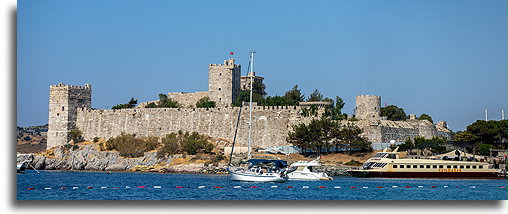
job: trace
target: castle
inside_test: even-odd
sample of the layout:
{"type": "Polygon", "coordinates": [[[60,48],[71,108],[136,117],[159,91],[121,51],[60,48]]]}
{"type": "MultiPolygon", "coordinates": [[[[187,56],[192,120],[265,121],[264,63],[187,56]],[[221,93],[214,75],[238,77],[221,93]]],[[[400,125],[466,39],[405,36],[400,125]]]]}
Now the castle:
{"type": "MultiPolygon", "coordinates": [[[[233,141],[238,115],[240,114],[237,137],[238,147],[247,145],[249,107],[231,107],[231,103],[235,101],[241,89],[249,89],[250,74],[255,81],[262,82],[263,78],[249,72],[248,76],[241,76],[241,66],[234,63],[234,59],[228,59],[222,64],[209,64],[208,91],[204,91],[192,93],[168,93],[168,96],[182,104],[182,108],[143,108],[150,102],[142,103],[135,108],[111,110],[91,108],[91,97],[92,89],[91,85],[77,86],[66,85],[62,83],[50,86],[48,129],[48,148],[66,144],[71,140],[70,131],[76,128],[80,129],[84,138],[88,140],[98,137],[106,139],[120,135],[122,132],[139,136],[162,136],[174,132],[182,131],[197,132],[229,142],[233,141]],[[195,102],[204,97],[208,97],[217,103],[217,108],[194,108],[195,102]]],[[[365,131],[363,135],[373,142],[403,141],[418,136],[429,138],[436,136],[450,138],[452,133],[446,126],[446,122],[442,121],[435,125],[426,120],[417,120],[415,115],[411,115],[409,120],[403,121],[390,121],[380,116],[381,96],[365,95],[358,95],[356,99],[355,117],[359,120],[353,122],[365,131]]],[[[312,105],[318,106],[319,116],[330,103],[303,103],[299,106],[254,106],[252,112],[252,136],[253,148],[264,148],[272,146],[287,146],[286,138],[293,125],[310,122],[314,117],[306,117],[301,114],[302,109],[312,105]]]]}

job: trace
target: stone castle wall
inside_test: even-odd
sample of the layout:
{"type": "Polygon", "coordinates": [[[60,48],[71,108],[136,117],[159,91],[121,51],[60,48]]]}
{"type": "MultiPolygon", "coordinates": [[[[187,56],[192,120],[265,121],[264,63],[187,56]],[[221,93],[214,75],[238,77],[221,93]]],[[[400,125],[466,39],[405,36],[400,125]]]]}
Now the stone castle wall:
{"type": "MultiPolygon", "coordinates": [[[[249,107],[219,107],[207,109],[205,108],[166,108],[105,110],[79,109],[78,111],[76,125],[82,132],[85,139],[91,139],[94,137],[100,137],[104,139],[108,139],[119,135],[123,132],[130,134],[136,134],[136,136],[156,136],[160,137],[173,132],[184,131],[192,132],[194,131],[217,138],[222,138],[230,142],[233,141],[238,115],[240,108],[242,109],[237,137],[236,146],[247,146],[248,136],[249,107]]],[[[272,146],[280,146],[287,145],[286,140],[287,134],[294,124],[298,124],[304,122],[308,123],[313,118],[300,116],[301,107],[283,106],[279,107],[257,107],[253,108],[252,146],[264,148],[272,146]]]]}
{"type": "Polygon", "coordinates": [[[209,64],[209,76],[208,80],[209,86],[208,90],[210,99],[216,102],[218,106],[230,106],[236,99],[240,92],[240,86],[241,66],[237,64],[234,64],[234,59],[229,59],[224,61],[224,64],[209,64]]]}
{"type": "Polygon", "coordinates": [[[357,97],[356,95],[356,100],[355,117],[360,120],[373,119],[379,119],[379,118],[381,114],[380,109],[381,111],[381,98],[380,96],[372,95],[358,95],[357,97]]]}
{"type": "Polygon", "coordinates": [[[172,92],[168,93],[168,97],[169,97],[175,101],[176,101],[182,105],[182,107],[191,107],[189,108],[195,107],[195,104],[201,99],[205,97],[209,97],[209,92],[207,91],[203,91],[199,92],[192,93],[178,92],[172,92]]]}
{"type": "Polygon", "coordinates": [[[77,86],[67,85],[60,83],[57,85],[51,85],[50,88],[49,109],[48,116],[48,148],[58,145],[62,145],[70,141],[69,131],[75,128],[77,109],[91,108],[91,96],[92,90],[91,85],[87,84],[83,86],[77,86]]]}

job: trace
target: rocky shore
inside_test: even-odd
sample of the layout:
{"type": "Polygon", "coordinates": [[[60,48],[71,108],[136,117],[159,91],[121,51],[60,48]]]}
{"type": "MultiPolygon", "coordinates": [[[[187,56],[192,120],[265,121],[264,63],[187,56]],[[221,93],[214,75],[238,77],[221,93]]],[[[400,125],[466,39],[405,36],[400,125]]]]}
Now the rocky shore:
{"type": "Polygon", "coordinates": [[[62,146],[51,149],[43,153],[18,155],[17,159],[17,163],[25,161],[31,166],[37,169],[48,170],[80,170],[103,171],[139,171],[152,172],[175,173],[225,173],[225,164],[219,162],[214,164],[210,157],[203,157],[187,155],[188,156],[178,155],[161,157],[157,157],[157,151],[145,152],[144,156],[136,158],[127,158],[120,156],[118,152],[114,151],[100,151],[99,147],[95,145],[80,145],[79,148],[73,149],[62,146]]]}
{"type": "MultiPolygon", "coordinates": [[[[136,158],[128,158],[121,156],[117,151],[101,151],[97,145],[93,144],[87,145],[80,145],[75,148],[62,146],[48,150],[42,153],[18,155],[17,160],[18,163],[25,161],[32,167],[43,170],[76,170],[99,171],[131,171],[148,172],[171,173],[196,173],[219,174],[227,173],[226,169],[227,161],[214,159],[215,156],[205,155],[177,155],[158,157],[156,151],[145,152],[144,156],[136,158]]],[[[316,170],[326,172],[329,176],[346,175],[346,171],[355,167],[339,164],[329,164],[323,163],[321,167],[316,167],[316,170]]],[[[238,164],[243,157],[239,155],[231,162],[238,164]]],[[[288,163],[291,164],[293,161],[289,159],[288,163]]],[[[269,157],[259,157],[262,158],[271,158],[269,157]]]]}

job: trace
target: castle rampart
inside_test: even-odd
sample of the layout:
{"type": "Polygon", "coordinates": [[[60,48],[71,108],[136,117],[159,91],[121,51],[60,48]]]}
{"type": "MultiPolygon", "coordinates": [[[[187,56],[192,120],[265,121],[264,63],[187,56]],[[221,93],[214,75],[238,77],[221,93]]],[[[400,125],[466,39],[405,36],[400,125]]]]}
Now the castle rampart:
{"type": "MultiPolygon", "coordinates": [[[[160,137],[173,132],[184,131],[192,132],[194,131],[211,136],[215,138],[222,138],[232,142],[238,116],[238,112],[242,109],[237,137],[238,146],[247,146],[248,129],[249,107],[219,107],[217,108],[154,108],[107,110],[98,110],[86,109],[78,111],[76,124],[82,132],[85,139],[91,139],[94,137],[100,137],[106,139],[120,135],[123,132],[140,136],[156,136],[160,137]]],[[[310,121],[311,117],[302,117],[300,114],[301,108],[293,106],[280,106],[268,107],[258,106],[253,109],[253,125],[252,129],[253,147],[258,147],[265,148],[271,146],[276,146],[287,145],[286,141],[287,133],[292,127],[292,125],[310,121]]]]}

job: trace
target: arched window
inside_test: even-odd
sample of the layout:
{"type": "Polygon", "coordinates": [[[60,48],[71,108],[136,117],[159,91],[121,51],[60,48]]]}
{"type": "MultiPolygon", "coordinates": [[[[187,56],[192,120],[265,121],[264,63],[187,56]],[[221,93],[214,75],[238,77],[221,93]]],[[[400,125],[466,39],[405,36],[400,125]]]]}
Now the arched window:
{"type": "Polygon", "coordinates": [[[64,111],[64,106],[62,106],[62,111],[64,111]]]}

